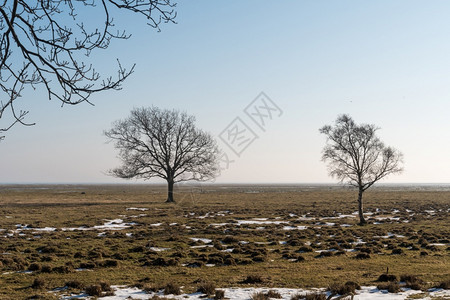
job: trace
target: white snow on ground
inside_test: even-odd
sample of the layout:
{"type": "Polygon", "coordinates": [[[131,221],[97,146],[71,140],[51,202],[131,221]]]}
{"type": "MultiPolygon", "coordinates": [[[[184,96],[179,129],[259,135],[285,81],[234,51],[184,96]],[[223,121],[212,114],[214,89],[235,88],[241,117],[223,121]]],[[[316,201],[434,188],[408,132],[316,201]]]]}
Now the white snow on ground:
{"type": "Polygon", "coordinates": [[[401,235],[395,234],[388,232],[387,235],[383,236],[374,236],[374,238],[389,238],[394,237],[401,238],[405,238],[405,236],[401,235]]]}
{"type": "Polygon", "coordinates": [[[214,224],[210,224],[209,226],[218,227],[229,225],[231,223],[212,223],[214,224]]]}
{"type": "Polygon", "coordinates": [[[138,215],[133,215],[127,216],[130,218],[138,218],[147,216],[147,214],[140,214],[138,215]]]}
{"type": "Polygon", "coordinates": [[[43,228],[32,228],[33,231],[45,231],[49,232],[51,231],[55,231],[58,229],[51,227],[45,227],[43,228]]]}
{"type": "Polygon", "coordinates": [[[168,248],[154,247],[150,247],[149,250],[156,252],[158,252],[167,251],[171,249],[172,248],[168,248]]]}
{"type": "Polygon", "coordinates": [[[99,225],[92,227],[93,229],[108,230],[120,230],[131,227],[132,225],[136,225],[136,223],[123,223],[123,220],[121,219],[116,219],[112,220],[104,220],[106,221],[103,225],[99,225]]]}
{"type": "Polygon", "coordinates": [[[246,224],[286,224],[290,222],[286,221],[270,221],[265,218],[256,218],[252,220],[237,220],[237,224],[239,225],[246,224]]]}
{"type": "Polygon", "coordinates": [[[38,228],[34,228],[27,224],[16,224],[16,230],[12,230],[13,233],[19,233],[22,231],[28,230],[37,231],[44,231],[48,232],[55,231],[58,229],[52,227],[38,228]]]}
{"type": "Polygon", "coordinates": [[[380,220],[378,221],[382,220],[386,220],[399,221],[400,219],[400,217],[384,216],[386,217],[375,217],[372,219],[380,220]]]}
{"type": "MultiPolygon", "coordinates": [[[[201,216],[200,216],[195,217],[201,219],[210,218],[214,218],[220,216],[224,216],[228,214],[233,214],[233,213],[227,210],[228,211],[220,211],[216,213],[212,212],[207,212],[205,215],[201,216]]],[[[196,215],[196,213],[195,212],[191,212],[186,215],[183,216],[186,217],[192,217],[196,215]]]]}
{"type": "Polygon", "coordinates": [[[327,217],[322,217],[318,219],[321,220],[336,219],[349,218],[356,218],[356,216],[355,215],[351,215],[341,214],[339,212],[337,216],[327,217]]]}
{"type": "MultiPolygon", "coordinates": [[[[62,231],[76,231],[99,230],[122,230],[133,226],[138,224],[134,222],[126,223],[121,219],[114,219],[112,220],[104,220],[106,221],[103,225],[99,225],[91,227],[75,227],[61,228],[62,231]]],[[[18,229],[11,231],[14,233],[19,233],[19,235],[21,231],[46,232],[50,232],[55,231],[58,229],[53,227],[35,228],[28,225],[17,224],[16,227],[18,229]]]]}
{"type": "MultiPolygon", "coordinates": [[[[354,300],[406,300],[409,296],[422,294],[423,298],[415,298],[427,300],[432,299],[431,297],[441,297],[441,299],[450,299],[450,290],[436,289],[431,289],[426,292],[419,291],[408,289],[403,289],[403,291],[399,293],[389,293],[384,290],[379,290],[374,286],[367,286],[357,291],[354,300]]],[[[281,294],[282,299],[289,300],[293,296],[298,294],[303,295],[307,293],[313,293],[323,291],[319,289],[308,290],[284,288],[225,288],[225,297],[231,300],[249,300],[254,293],[262,292],[266,293],[270,290],[274,290],[281,294]]],[[[123,286],[112,286],[115,290],[115,296],[102,297],[101,299],[106,300],[142,299],[150,299],[153,295],[164,296],[162,292],[148,294],[144,291],[137,288],[131,288],[123,286]]],[[[211,299],[209,298],[205,298],[203,294],[199,293],[191,293],[193,294],[172,295],[168,295],[165,297],[181,300],[183,299],[190,300],[211,299]]],[[[60,299],[88,299],[85,294],[80,294],[78,295],[65,296],[60,299]]],[[[336,299],[340,296],[335,296],[331,299],[336,299]]],[[[327,296],[330,296],[329,292],[327,292],[327,296]]]]}
{"type": "Polygon", "coordinates": [[[131,210],[142,211],[146,211],[150,209],[146,208],[143,208],[129,207],[131,208],[126,208],[126,210],[131,210]]]}
{"type": "Polygon", "coordinates": [[[284,225],[283,230],[304,230],[308,228],[307,226],[285,226],[284,225]]]}
{"type": "Polygon", "coordinates": [[[194,249],[203,248],[209,247],[213,247],[213,245],[199,245],[195,246],[191,246],[190,248],[194,249]]]}
{"type": "Polygon", "coordinates": [[[208,244],[212,242],[212,240],[211,239],[201,238],[189,238],[195,242],[200,241],[206,244],[208,244]]]}

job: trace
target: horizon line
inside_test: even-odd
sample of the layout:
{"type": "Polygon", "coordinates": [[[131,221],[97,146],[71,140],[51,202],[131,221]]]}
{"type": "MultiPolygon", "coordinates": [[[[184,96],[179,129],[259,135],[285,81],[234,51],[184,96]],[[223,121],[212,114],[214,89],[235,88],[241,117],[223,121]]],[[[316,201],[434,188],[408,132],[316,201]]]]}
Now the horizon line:
{"type": "MultiPolygon", "coordinates": [[[[350,185],[345,183],[327,182],[201,182],[191,181],[193,182],[174,183],[179,186],[182,185],[325,185],[346,186],[350,185]]],[[[156,186],[161,185],[165,186],[167,184],[163,182],[162,183],[148,182],[120,182],[122,183],[114,182],[4,182],[0,182],[0,186],[13,185],[152,185],[156,186]]],[[[402,182],[390,183],[386,182],[384,183],[377,183],[374,185],[450,185],[450,182],[402,182]]]]}

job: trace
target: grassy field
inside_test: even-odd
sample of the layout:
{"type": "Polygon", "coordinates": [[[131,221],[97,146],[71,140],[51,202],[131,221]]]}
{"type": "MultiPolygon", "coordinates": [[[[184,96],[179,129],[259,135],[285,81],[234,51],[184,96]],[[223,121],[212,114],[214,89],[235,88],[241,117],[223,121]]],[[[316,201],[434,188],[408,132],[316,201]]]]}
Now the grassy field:
{"type": "Polygon", "coordinates": [[[406,274],[418,276],[426,287],[436,286],[450,279],[450,191],[430,188],[377,188],[365,193],[365,209],[369,223],[365,226],[357,226],[356,192],[345,188],[319,186],[184,186],[177,189],[175,204],[165,204],[166,187],[137,185],[85,186],[0,186],[0,299],[25,299],[30,296],[49,295],[47,291],[66,286],[71,281],[73,293],[102,281],[112,284],[135,285],[149,289],[157,289],[169,283],[184,286],[184,291],[194,291],[201,282],[212,282],[218,287],[243,286],[294,287],[325,287],[336,282],[355,281],[362,285],[376,285],[377,278],[389,268],[389,273],[399,277],[406,274]]]}

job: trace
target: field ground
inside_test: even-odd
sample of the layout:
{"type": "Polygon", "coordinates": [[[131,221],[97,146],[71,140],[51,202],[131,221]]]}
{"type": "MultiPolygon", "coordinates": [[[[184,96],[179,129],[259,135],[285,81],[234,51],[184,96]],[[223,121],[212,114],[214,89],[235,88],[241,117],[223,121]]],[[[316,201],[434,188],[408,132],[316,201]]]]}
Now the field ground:
{"type": "Polygon", "coordinates": [[[450,189],[431,187],[381,187],[365,193],[365,210],[369,225],[357,226],[356,192],[345,188],[326,186],[228,186],[224,185],[182,186],[177,189],[175,204],[164,204],[166,193],[164,186],[128,185],[83,186],[69,185],[53,186],[0,186],[0,299],[25,299],[31,296],[51,299],[48,292],[66,286],[57,295],[81,293],[88,286],[106,282],[112,285],[129,285],[148,290],[158,290],[170,284],[183,287],[185,293],[195,292],[200,285],[209,283],[221,288],[234,287],[317,288],[350,281],[366,286],[378,285],[377,278],[387,270],[399,280],[402,275],[415,275],[423,290],[450,282],[450,189]]]}

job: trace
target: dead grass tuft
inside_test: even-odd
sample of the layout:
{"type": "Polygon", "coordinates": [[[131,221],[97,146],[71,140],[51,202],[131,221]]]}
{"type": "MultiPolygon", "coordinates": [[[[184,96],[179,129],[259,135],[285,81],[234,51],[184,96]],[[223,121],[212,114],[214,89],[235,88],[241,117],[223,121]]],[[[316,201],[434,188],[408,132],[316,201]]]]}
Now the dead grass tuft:
{"type": "Polygon", "coordinates": [[[172,295],[177,295],[181,294],[181,290],[179,286],[173,283],[167,283],[164,287],[164,293],[165,295],[174,294],[172,295]]]}
{"type": "Polygon", "coordinates": [[[213,295],[215,292],[215,287],[214,283],[210,282],[205,282],[203,283],[202,283],[198,286],[197,291],[203,294],[209,295],[213,295]]]}

